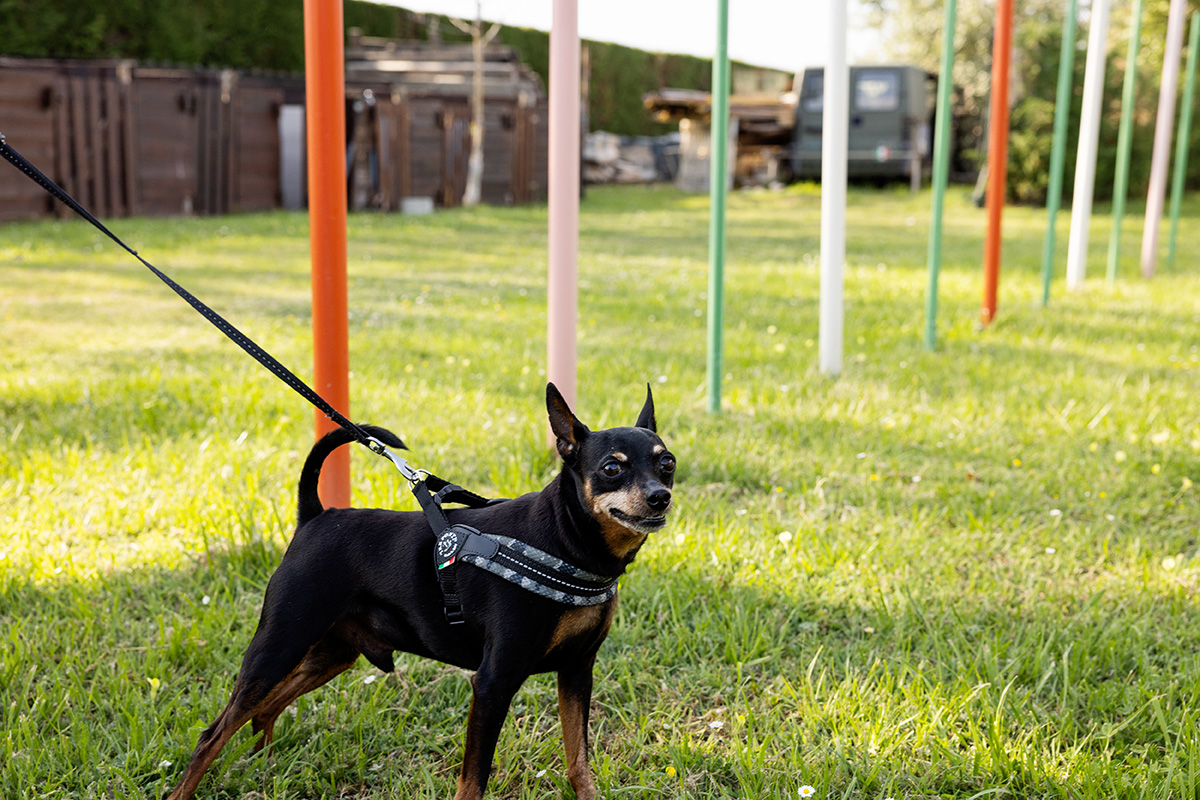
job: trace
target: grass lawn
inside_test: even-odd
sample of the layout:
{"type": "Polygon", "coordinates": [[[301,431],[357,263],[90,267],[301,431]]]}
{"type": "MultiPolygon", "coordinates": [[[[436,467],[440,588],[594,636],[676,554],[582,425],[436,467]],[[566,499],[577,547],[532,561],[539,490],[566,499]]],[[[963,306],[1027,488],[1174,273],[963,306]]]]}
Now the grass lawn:
{"type": "MultiPolygon", "coordinates": [[[[891,189],[850,192],[845,374],[833,381],[816,372],[819,193],[803,185],[780,193],[736,193],[729,200],[724,414],[704,412],[707,200],[662,188],[592,189],[582,208],[578,415],[592,427],[633,424],[648,380],[654,386],[660,430],[679,458],[678,513],[623,579],[619,617],[598,661],[592,728],[594,773],[605,798],[795,798],[803,785],[823,798],[1200,798],[1200,276],[1200,198],[1188,198],[1178,270],[1146,281],[1134,276],[1142,215],[1129,213],[1123,278],[1110,287],[1102,279],[1109,219],[1097,217],[1086,291],[1063,291],[1067,216],[1060,217],[1060,272],[1049,309],[1040,308],[1043,210],[1008,209],[998,321],[979,332],[983,216],[958,189],[948,198],[939,351],[922,349],[929,197],[891,189]]],[[[97,232],[76,221],[0,226],[0,797],[156,798],[176,780],[200,732],[224,705],[269,577],[291,534],[295,480],[312,438],[312,410],[97,232]]],[[[485,494],[508,496],[541,487],[557,469],[545,446],[545,208],[455,210],[428,217],[352,216],[349,233],[353,419],[392,427],[411,444],[413,462],[485,494]]],[[[362,662],[282,717],[271,755],[252,755],[249,730],[237,735],[205,778],[201,796],[221,798],[448,798],[454,790],[470,693],[467,673],[402,655],[393,675],[362,662]]],[[[307,218],[286,212],[223,218],[115,221],[117,233],[303,376],[311,374],[307,218]]],[[[552,676],[535,676],[517,696],[499,745],[490,796],[527,799],[567,796],[552,676]]],[[[398,473],[360,448],[354,457],[356,504],[414,508],[398,473]]]]}

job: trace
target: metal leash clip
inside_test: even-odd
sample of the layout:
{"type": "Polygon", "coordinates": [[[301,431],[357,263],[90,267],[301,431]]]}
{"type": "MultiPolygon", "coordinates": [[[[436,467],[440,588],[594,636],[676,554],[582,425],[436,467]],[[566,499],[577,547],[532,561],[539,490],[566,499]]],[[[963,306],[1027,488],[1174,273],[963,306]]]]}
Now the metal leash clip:
{"type": "Polygon", "coordinates": [[[390,459],[402,475],[410,484],[415,485],[430,475],[428,471],[412,467],[404,458],[390,451],[384,443],[376,438],[368,436],[364,443],[372,452],[390,459]]]}

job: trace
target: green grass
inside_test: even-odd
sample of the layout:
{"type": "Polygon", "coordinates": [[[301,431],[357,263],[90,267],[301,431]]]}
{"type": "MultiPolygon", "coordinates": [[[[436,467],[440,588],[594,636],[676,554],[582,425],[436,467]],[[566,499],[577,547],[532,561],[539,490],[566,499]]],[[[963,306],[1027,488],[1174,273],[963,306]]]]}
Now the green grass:
{"type": "MultiPolygon", "coordinates": [[[[1039,307],[1043,211],[1008,209],[998,322],[978,331],[983,216],[959,190],[949,197],[938,352],[921,348],[929,197],[892,190],[850,193],[845,374],[833,381],[816,372],[819,196],[812,187],[730,197],[724,414],[704,413],[707,200],[660,188],[592,189],[582,209],[579,416],[593,427],[632,423],[648,381],[654,384],[661,432],[679,457],[678,512],[669,530],[649,543],[623,582],[621,611],[598,664],[592,728],[594,773],[605,797],[784,798],[811,784],[820,798],[1200,798],[1200,407],[1200,268],[1188,243],[1200,238],[1200,202],[1187,200],[1179,270],[1148,281],[1133,277],[1141,214],[1130,211],[1124,277],[1111,287],[1101,277],[1109,219],[1097,217],[1087,289],[1039,307]]],[[[255,622],[263,588],[290,535],[295,477],[312,438],[312,411],[101,235],[72,220],[0,227],[0,797],[156,797],[177,779],[199,732],[222,707],[255,622]]],[[[391,426],[411,443],[414,462],[485,494],[510,495],[540,487],[556,470],[544,443],[545,208],[446,211],[431,217],[352,216],[349,226],[353,419],[391,426]]],[[[450,797],[458,768],[470,687],[462,671],[404,656],[395,675],[382,676],[365,663],[297,703],[281,721],[271,756],[252,756],[248,730],[228,746],[201,787],[208,798],[450,797]]],[[[306,218],[277,214],[113,224],[131,244],[304,376],[311,362],[306,218]]],[[[552,677],[532,678],[517,697],[498,749],[491,796],[522,799],[566,796],[552,677]]],[[[355,503],[413,508],[403,481],[384,461],[355,454],[355,503]]]]}

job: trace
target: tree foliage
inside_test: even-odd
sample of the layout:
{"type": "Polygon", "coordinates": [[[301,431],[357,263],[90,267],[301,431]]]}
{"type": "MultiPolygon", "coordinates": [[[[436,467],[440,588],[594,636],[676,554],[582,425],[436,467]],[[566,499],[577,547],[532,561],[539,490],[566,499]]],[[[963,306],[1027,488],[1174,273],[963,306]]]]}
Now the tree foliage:
{"type": "MultiPolygon", "coordinates": [[[[1013,40],[1013,69],[1010,87],[1011,112],[1008,191],[1011,198],[1023,202],[1043,202],[1045,198],[1061,42],[1066,4],[1061,0],[1018,0],[1015,5],[1013,40]]],[[[1146,191],[1170,0],[1145,0],[1137,73],[1130,188],[1133,194],[1146,191]]],[[[883,30],[887,58],[919,65],[935,73],[939,70],[945,0],[863,0],[873,22],[883,30]]],[[[956,27],[954,81],[962,91],[964,112],[983,131],[990,91],[991,46],[995,11],[995,0],[958,0],[958,23],[956,27]]],[[[1105,88],[1096,184],[1097,197],[1111,196],[1127,47],[1132,24],[1133,0],[1114,0],[1106,49],[1105,88]]],[[[1076,151],[1091,2],[1080,0],[1079,26],[1072,80],[1071,114],[1067,142],[1068,154],[1076,151]]],[[[1066,185],[1070,186],[1074,170],[1074,158],[1067,158],[1066,185]]],[[[1200,165],[1189,168],[1189,181],[1200,180],[1200,165]]],[[[1199,0],[1191,0],[1189,10],[1200,9],[1199,0]]],[[[985,147],[981,145],[976,156],[982,159],[985,147]]]]}
{"type": "MultiPolygon", "coordinates": [[[[304,65],[303,6],[294,0],[203,0],[181,3],[176,0],[0,0],[0,53],[16,56],[83,59],[128,58],[147,62],[300,72],[304,65]]],[[[707,90],[711,80],[711,61],[688,56],[655,54],[613,44],[588,42],[591,65],[591,127],[623,134],[658,134],[674,128],[654,122],[641,104],[642,95],[666,86],[707,90]]],[[[367,35],[418,40],[428,38],[430,15],[419,15],[405,9],[354,0],[346,0],[344,14],[346,27],[360,27],[367,35]]],[[[548,33],[505,26],[498,39],[513,48],[547,83],[549,54],[548,33]]],[[[466,41],[465,36],[441,17],[440,31],[445,41],[466,41]]]]}

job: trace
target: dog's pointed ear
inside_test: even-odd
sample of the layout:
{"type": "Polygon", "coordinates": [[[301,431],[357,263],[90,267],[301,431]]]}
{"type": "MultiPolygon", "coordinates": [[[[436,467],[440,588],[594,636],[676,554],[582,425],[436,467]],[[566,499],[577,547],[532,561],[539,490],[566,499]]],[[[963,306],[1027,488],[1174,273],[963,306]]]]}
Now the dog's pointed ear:
{"type": "Polygon", "coordinates": [[[638,417],[635,427],[648,429],[653,432],[656,432],[656,421],[654,403],[651,388],[649,383],[647,383],[647,394],[645,404],[638,417]]]}
{"type": "Polygon", "coordinates": [[[576,418],[562,395],[553,383],[548,383],[546,391],[547,410],[552,431],[556,438],[556,449],[560,456],[569,464],[574,463],[581,445],[590,432],[588,428],[576,418]]]}

